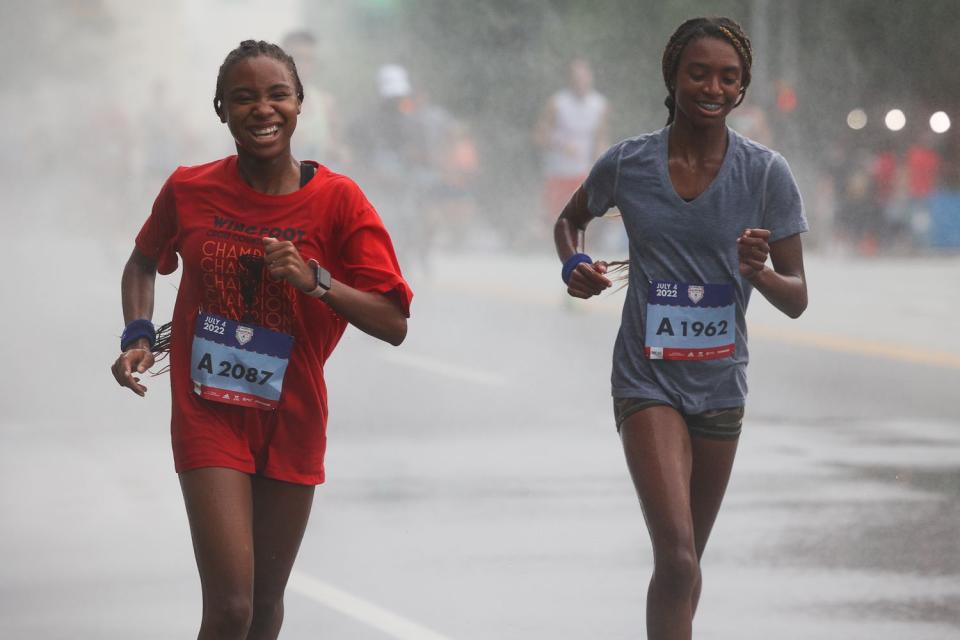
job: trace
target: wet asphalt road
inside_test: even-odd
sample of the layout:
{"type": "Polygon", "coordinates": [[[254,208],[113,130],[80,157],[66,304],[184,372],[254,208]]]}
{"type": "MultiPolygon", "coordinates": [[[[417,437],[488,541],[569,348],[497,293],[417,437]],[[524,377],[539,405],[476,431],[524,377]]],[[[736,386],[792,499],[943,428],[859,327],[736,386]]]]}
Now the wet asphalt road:
{"type": "MultiPolygon", "coordinates": [[[[413,273],[416,296],[408,341],[396,350],[350,330],[328,366],[331,410],[327,485],[320,488],[288,598],[284,638],[564,639],[641,638],[651,551],[613,427],[608,389],[609,361],[623,293],[585,305],[565,302],[552,259],[475,255],[440,258],[430,279],[413,273]]],[[[704,589],[695,638],[946,639],[960,637],[960,337],[956,334],[960,258],[859,261],[811,257],[811,308],[799,322],[780,317],[758,296],[751,305],[751,394],[736,468],[704,561],[704,589]]],[[[0,505],[0,638],[185,638],[194,636],[200,610],[199,591],[183,509],[169,453],[166,378],[154,380],[146,401],[121,392],[108,377],[119,322],[118,281],[123,254],[107,251],[89,269],[101,277],[56,296],[38,296],[22,282],[5,281],[2,293],[25,311],[3,319],[4,345],[0,505]]],[[[174,290],[161,280],[157,317],[169,311],[174,290]]]]}

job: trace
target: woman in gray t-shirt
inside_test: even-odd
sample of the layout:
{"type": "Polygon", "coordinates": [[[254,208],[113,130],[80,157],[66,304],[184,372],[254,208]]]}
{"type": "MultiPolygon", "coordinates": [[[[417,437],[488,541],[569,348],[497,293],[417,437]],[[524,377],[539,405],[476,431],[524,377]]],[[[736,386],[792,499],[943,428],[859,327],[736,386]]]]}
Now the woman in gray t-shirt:
{"type": "Polygon", "coordinates": [[[587,299],[611,287],[607,264],[577,252],[577,238],[591,220],[615,206],[620,210],[629,240],[629,282],[614,354],[612,381],[616,422],[653,544],[655,567],[648,593],[648,638],[689,638],[701,588],[700,560],[724,494],[736,451],[746,394],[747,349],[745,311],[754,288],[789,317],[798,317],[808,304],[800,234],[808,229],[797,185],[783,156],[728,129],[725,118],[742,101],[751,78],[752,49],[740,25],[726,18],[700,18],[686,21],[672,36],[663,54],[663,75],[668,91],[669,119],[664,129],[614,144],[597,162],[556,222],[555,238],[569,295],[587,299]]]}

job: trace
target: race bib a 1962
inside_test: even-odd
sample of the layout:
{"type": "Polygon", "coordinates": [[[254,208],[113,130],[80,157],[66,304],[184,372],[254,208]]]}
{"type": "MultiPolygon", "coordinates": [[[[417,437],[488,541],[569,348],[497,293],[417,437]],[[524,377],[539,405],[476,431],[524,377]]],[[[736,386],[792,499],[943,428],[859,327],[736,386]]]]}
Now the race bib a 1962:
{"type": "Polygon", "coordinates": [[[735,311],[734,290],[732,284],[691,284],[660,281],[653,281],[650,285],[647,301],[645,354],[650,359],[677,360],[711,360],[734,356],[735,348],[735,311]]]}
{"type": "Polygon", "coordinates": [[[266,410],[275,409],[279,401],[293,341],[292,336],[267,329],[252,323],[240,323],[214,314],[201,311],[196,319],[191,358],[191,376],[194,392],[207,400],[266,410]]]}

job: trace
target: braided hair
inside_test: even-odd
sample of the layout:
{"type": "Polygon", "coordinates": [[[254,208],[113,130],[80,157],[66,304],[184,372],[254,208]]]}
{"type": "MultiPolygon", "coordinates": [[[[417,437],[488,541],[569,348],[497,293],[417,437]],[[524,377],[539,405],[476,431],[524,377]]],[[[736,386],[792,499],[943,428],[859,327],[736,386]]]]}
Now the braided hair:
{"type": "Polygon", "coordinates": [[[723,17],[709,18],[700,17],[688,20],[679,26],[671,37],[664,50],[662,60],[662,71],[668,94],[664,102],[669,112],[667,125],[674,121],[676,107],[673,95],[675,91],[675,80],[681,55],[686,46],[692,41],[706,37],[721,39],[731,44],[740,57],[742,69],[740,98],[737,103],[737,107],[742,101],[751,80],[751,69],[753,57],[752,47],[749,39],[739,24],[731,19],[723,17]]]}
{"type": "Polygon", "coordinates": [[[223,120],[224,116],[222,109],[223,104],[223,85],[226,74],[233,65],[243,59],[265,56],[276,60],[286,65],[294,80],[296,96],[302,102],[304,98],[303,86],[298,74],[295,62],[292,57],[279,46],[265,41],[246,40],[228,54],[219,69],[213,103],[214,108],[218,116],[223,120]]]}

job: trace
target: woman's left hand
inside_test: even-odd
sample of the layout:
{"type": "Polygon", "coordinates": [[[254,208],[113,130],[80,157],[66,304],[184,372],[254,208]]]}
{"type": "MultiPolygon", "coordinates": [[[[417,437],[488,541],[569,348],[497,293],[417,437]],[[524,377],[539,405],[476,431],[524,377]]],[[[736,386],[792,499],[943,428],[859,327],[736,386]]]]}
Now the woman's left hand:
{"type": "Polygon", "coordinates": [[[746,229],[737,240],[740,275],[748,280],[752,280],[765,269],[765,264],[770,252],[768,240],[772,232],[766,229],[746,229]]]}
{"type": "Polygon", "coordinates": [[[314,270],[303,260],[294,244],[288,241],[282,241],[269,237],[264,237],[264,261],[270,276],[275,279],[284,280],[303,292],[309,292],[316,287],[316,278],[314,270]]]}

